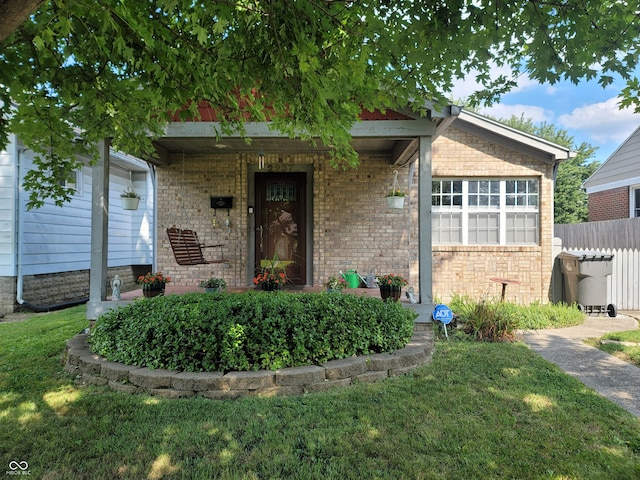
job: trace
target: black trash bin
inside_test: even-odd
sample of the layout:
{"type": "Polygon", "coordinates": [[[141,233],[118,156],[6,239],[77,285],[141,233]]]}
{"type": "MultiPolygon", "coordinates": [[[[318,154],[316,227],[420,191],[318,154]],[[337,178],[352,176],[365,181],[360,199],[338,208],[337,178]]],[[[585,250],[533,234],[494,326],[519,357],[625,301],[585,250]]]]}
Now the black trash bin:
{"type": "Polygon", "coordinates": [[[569,304],[575,304],[583,311],[588,314],[607,314],[611,317],[617,317],[617,310],[615,305],[608,303],[607,292],[607,276],[611,275],[613,264],[613,255],[597,251],[579,250],[570,250],[559,253],[558,257],[564,280],[563,285],[563,301],[569,304]]]}

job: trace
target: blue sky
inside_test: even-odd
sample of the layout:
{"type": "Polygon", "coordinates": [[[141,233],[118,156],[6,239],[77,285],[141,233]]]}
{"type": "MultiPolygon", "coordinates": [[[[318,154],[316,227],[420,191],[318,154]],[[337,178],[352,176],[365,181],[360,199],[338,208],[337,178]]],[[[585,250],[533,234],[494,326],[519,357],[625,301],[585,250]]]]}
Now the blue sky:
{"type": "MultiPolygon", "coordinates": [[[[480,108],[479,113],[498,118],[509,118],[514,115],[532,119],[534,123],[548,122],[557,128],[565,130],[573,137],[576,145],[585,142],[597,148],[594,159],[602,163],[607,159],[634,130],[640,126],[640,114],[634,114],[632,109],[620,110],[618,106],[618,96],[625,83],[621,79],[604,89],[595,82],[583,82],[578,85],[567,82],[561,82],[554,85],[542,85],[524,76],[520,79],[518,87],[508,94],[503,96],[499,103],[487,108],[480,108]]],[[[470,82],[459,82],[454,90],[452,98],[466,98],[476,86],[470,82]]]]}

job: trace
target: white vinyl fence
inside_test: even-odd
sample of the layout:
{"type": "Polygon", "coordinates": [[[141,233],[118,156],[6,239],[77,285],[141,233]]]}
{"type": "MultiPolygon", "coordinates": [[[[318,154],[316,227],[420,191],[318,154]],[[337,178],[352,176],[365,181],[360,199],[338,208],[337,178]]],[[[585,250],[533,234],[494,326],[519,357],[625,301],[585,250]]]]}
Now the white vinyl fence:
{"type": "Polygon", "coordinates": [[[612,275],[607,277],[607,289],[609,302],[615,305],[618,310],[640,310],[640,218],[630,218],[568,225],[555,225],[554,230],[555,236],[561,242],[561,246],[556,244],[554,253],[556,254],[561,250],[594,250],[608,254],[613,254],[612,275]]]}
{"type": "Polygon", "coordinates": [[[636,249],[621,248],[615,249],[598,249],[579,247],[562,247],[562,251],[571,250],[596,250],[607,255],[613,255],[612,264],[612,274],[606,278],[608,303],[615,305],[618,310],[640,310],[640,250],[636,249]]]}

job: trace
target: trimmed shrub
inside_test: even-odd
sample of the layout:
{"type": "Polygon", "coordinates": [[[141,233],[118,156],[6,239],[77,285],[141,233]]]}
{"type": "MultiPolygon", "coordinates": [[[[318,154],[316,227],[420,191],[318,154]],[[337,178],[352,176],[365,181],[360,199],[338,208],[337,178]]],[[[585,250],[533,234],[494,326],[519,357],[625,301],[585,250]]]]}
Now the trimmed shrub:
{"type": "Polygon", "coordinates": [[[354,295],[248,292],[241,294],[210,294],[196,293],[142,299],[102,315],[97,321],[91,337],[93,351],[109,360],[134,365],[185,371],[275,370],[281,368],[317,364],[354,355],[388,352],[404,347],[411,338],[416,313],[395,302],[383,302],[376,298],[354,295]]]}

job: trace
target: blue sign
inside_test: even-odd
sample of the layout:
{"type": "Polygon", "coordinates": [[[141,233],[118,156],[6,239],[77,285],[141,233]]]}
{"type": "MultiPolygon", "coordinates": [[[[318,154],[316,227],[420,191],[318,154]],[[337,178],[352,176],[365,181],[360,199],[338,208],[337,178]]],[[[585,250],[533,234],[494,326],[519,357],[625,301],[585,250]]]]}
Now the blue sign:
{"type": "Polygon", "coordinates": [[[450,323],[453,319],[453,313],[451,309],[447,306],[442,304],[437,304],[434,308],[432,315],[434,321],[439,321],[446,325],[450,323]]]}

